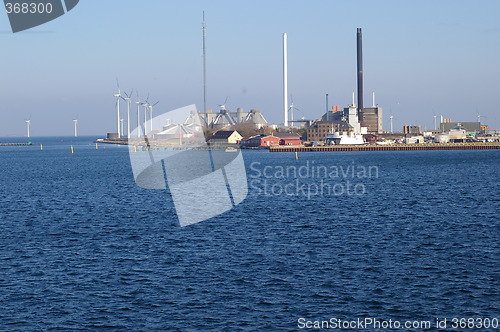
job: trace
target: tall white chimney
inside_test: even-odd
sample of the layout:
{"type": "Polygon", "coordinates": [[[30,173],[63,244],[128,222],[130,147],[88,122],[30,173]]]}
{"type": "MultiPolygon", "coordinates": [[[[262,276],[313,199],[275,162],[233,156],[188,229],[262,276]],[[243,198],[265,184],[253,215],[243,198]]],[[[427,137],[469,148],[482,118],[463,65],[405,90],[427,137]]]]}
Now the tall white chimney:
{"type": "Polygon", "coordinates": [[[287,127],[288,125],[288,101],[287,70],[288,72],[287,65],[287,34],[283,32],[283,90],[284,112],[284,126],[287,127]]]}

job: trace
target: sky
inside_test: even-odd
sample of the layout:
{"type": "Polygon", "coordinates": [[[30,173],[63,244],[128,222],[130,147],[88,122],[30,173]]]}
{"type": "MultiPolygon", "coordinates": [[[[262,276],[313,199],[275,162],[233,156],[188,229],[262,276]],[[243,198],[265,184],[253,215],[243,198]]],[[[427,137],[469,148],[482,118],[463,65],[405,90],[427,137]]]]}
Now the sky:
{"type": "Polygon", "coordinates": [[[227,97],[226,109],[234,110],[238,107],[261,110],[270,123],[283,123],[282,50],[282,33],[288,34],[288,85],[290,97],[298,109],[295,116],[318,119],[326,111],[325,94],[329,93],[329,106],[348,106],[356,89],[356,28],[363,28],[365,105],[371,105],[371,92],[376,92],[376,103],[383,108],[383,129],[389,130],[389,116],[393,115],[395,131],[405,124],[419,125],[426,129],[434,128],[434,114],[462,122],[477,121],[478,117],[492,129],[500,129],[500,0],[458,0],[376,0],[248,1],[82,0],[73,10],[52,21],[24,32],[12,33],[5,10],[0,15],[0,41],[2,48],[0,59],[0,136],[26,136],[26,119],[31,119],[31,136],[69,136],[73,134],[73,119],[77,118],[79,135],[105,136],[106,132],[116,132],[116,77],[123,92],[135,89],[143,100],[149,94],[151,102],[159,101],[154,113],[165,112],[191,104],[203,109],[202,42],[202,12],[205,11],[207,34],[207,106],[217,111],[227,97]]]}

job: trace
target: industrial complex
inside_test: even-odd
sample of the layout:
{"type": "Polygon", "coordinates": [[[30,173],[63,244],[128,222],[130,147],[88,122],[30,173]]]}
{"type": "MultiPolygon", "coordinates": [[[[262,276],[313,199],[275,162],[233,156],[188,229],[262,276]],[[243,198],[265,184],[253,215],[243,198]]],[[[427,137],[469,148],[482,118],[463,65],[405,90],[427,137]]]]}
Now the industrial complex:
{"type": "MultiPolygon", "coordinates": [[[[289,119],[289,113],[294,111],[293,103],[289,105],[288,98],[287,34],[283,33],[283,123],[269,124],[263,112],[257,109],[246,111],[241,107],[233,111],[226,109],[227,99],[218,112],[206,107],[205,101],[203,111],[191,110],[189,116],[182,122],[175,123],[170,119],[164,119],[159,128],[153,128],[152,105],[144,106],[144,124],[140,124],[140,107],[143,103],[138,102],[137,115],[138,121],[137,136],[126,135],[118,124],[118,133],[109,133],[107,138],[102,142],[138,145],[146,138],[148,143],[162,140],[162,145],[168,145],[168,140],[189,142],[190,138],[202,132],[207,142],[212,146],[237,146],[243,148],[302,147],[318,147],[323,146],[379,144],[377,145],[436,143],[444,144],[455,143],[500,142],[499,135],[495,132],[488,131],[488,127],[479,122],[454,122],[441,116],[438,127],[437,116],[434,116],[436,127],[432,130],[424,130],[418,125],[404,125],[401,132],[393,132],[392,119],[391,115],[390,131],[383,131],[383,108],[375,103],[375,93],[372,93],[372,106],[365,107],[363,85],[363,54],[362,29],[358,28],[356,34],[357,56],[357,101],[354,91],[351,103],[345,107],[328,105],[328,93],[326,97],[326,111],[319,118],[312,120],[299,120],[289,119]],[[149,108],[149,122],[146,113],[149,108]]],[[[120,118],[119,98],[117,98],[118,119],[120,118]]],[[[206,84],[204,76],[204,88],[206,84]]]]}

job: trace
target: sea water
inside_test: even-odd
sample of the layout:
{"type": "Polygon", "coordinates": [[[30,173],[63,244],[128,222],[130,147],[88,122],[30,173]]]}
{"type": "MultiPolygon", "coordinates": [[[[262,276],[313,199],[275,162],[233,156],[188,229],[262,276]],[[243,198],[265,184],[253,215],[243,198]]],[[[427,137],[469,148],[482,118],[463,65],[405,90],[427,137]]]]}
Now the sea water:
{"type": "MultiPolygon", "coordinates": [[[[169,191],[140,189],[134,182],[127,147],[110,145],[95,146],[94,138],[32,138],[34,146],[0,147],[0,331],[71,330],[262,331],[287,331],[300,330],[317,322],[333,322],[373,319],[385,322],[428,321],[435,323],[446,318],[448,331],[454,318],[499,318],[500,254],[500,151],[416,151],[299,153],[297,161],[294,153],[270,153],[266,151],[243,151],[249,188],[248,197],[233,209],[214,218],[183,228],[179,226],[169,191]]],[[[197,204],[212,204],[220,198],[215,196],[202,199],[197,204]]]]}

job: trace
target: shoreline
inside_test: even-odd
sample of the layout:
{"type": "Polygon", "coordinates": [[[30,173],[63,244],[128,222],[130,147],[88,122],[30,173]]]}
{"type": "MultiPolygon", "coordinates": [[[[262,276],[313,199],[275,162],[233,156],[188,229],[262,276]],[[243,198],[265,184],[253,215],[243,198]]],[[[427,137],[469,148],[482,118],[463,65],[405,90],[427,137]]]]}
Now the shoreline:
{"type": "MultiPolygon", "coordinates": [[[[473,143],[430,143],[408,144],[395,144],[379,145],[375,144],[353,145],[342,145],[320,146],[311,147],[299,146],[281,146],[261,147],[254,148],[251,150],[269,150],[269,152],[334,152],[357,151],[411,151],[434,150],[493,150],[500,149],[500,142],[477,142],[473,143]]],[[[95,143],[124,145],[135,146],[145,146],[144,141],[133,140],[129,143],[127,139],[114,140],[102,139],[97,139],[95,143]]],[[[150,141],[151,147],[157,148],[170,147],[166,145],[158,144],[154,141],[150,141]]],[[[179,146],[169,146],[171,147],[180,148],[179,146]]]]}
{"type": "Polygon", "coordinates": [[[374,144],[356,145],[340,145],[328,146],[306,147],[269,147],[270,152],[330,152],[353,151],[412,151],[435,150],[491,150],[500,149],[500,142],[493,142],[491,143],[433,143],[427,144],[423,143],[417,144],[396,144],[378,145],[374,144]]]}

